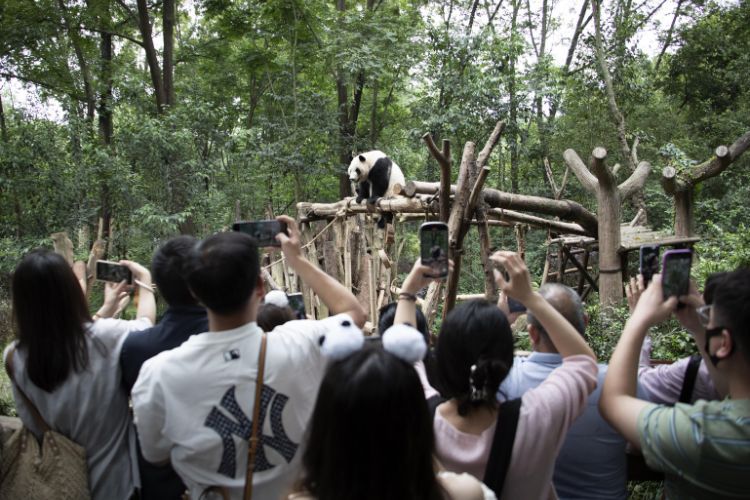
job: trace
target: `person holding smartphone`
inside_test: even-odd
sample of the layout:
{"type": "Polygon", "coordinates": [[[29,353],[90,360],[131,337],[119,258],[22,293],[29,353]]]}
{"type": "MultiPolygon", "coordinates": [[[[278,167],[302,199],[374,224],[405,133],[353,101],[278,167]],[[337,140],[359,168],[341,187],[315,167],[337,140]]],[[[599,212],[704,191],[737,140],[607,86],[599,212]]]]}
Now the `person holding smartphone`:
{"type": "Polygon", "coordinates": [[[275,234],[287,263],[329,308],[333,317],[320,320],[291,321],[277,327],[267,336],[257,324],[258,311],[264,292],[256,239],[241,232],[218,233],[205,239],[192,249],[185,274],[189,289],[208,311],[208,331],[192,336],[179,347],[159,354],[144,363],[132,392],[134,415],[144,459],[156,465],[170,463],[184,481],[192,498],[199,498],[212,488],[221,488],[233,498],[241,498],[245,483],[252,423],[258,397],[257,437],[260,442],[251,468],[253,496],[260,499],[279,499],[291,486],[296,476],[301,454],[300,448],[312,411],[325,366],[320,347],[322,338],[334,324],[345,321],[360,327],[365,323],[365,311],[351,291],[304,257],[300,232],[293,218],[282,216],[277,219],[287,225],[287,231],[275,234]],[[263,377],[259,376],[261,359],[265,360],[263,377]],[[261,394],[256,394],[256,383],[261,383],[261,394]]]}
{"type": "MultiPolygon", "coordinates": [[[[86,449],[91,497],[96,500],[127,500],[134,494],[136,479],[131,469],[129,436],[132,426],[127,397],[120,389],[121,378],[119,355],[123,340],[129,332],[150,327],[156,318],[150,271],[135,262],[120,261],[141,284],[141,294],[136,313],[137,319],[128,321],[105,317],[95,320],[90,314],[83,291],[74,272],[62,256],[47,250],[36,250],[25,255],[14,271],[12,282],[12,309],[18,338],[5,349],[4,360],[13,381],[13,392],[17,410],[22,422],[39,438],[43,437],[30,408],[18,390],[23,392],[49,427],[86,449]]],[[[123,282],[105,288],[105,300],[98,316],[112,316],[129,287],[123,282]]]]}
{"type": "MultiPolygon", "coordinates": [[[[506,316],[493,304],[484,300],[474,300],[463,303],[450,312],[442,323],[436,350],[436,366],[442,396],[447,400],[437,406],[433,421],[436,443],[436,457],[447,470],[458,473],[466,472],[485,482],[497,471],[488,471],[496,433],[504,432],[497,419],[502,416],[496,396],[499,387],[513,365],[513,337],[506,316]]],[[[532,291],[528,269],[518,253],[500,251],[490,257],[507,271],[507,279],[499,272],[494,273],[499,287],[506,294],[524,304],[546,329],[552,342],[563,358],[562,366],[538,387],[528,391],[521,397],[509,461],[502,486],[494,486],[497,498],[546,498],[554,495],[554,488],[551,482],[556,453],[573,421],[584,409],[587,395],[592,392],[596,384],[597,367],[594,353],[574,327],[537,292],[532,291]]],[[[417,262],[403,284],[398,304],[395,323],[415,323],[415,303],[413,294],[428,284],[430,268],[417,262]]],[[[422,368],[418,367],[427,399],[431,398],[438,392],[428,384],[422,368]]]]}
{"type": "Polygon", "coordinates": [[[651,468],[665,473],[665,494],[668,499],[689,498],[749,498],[750,494],[746,471],[750,456],[750,339],[750,270],[739,269],[720,278],[715,290],[712,304],[707,306],[696,292],[678,298],[685,306],[680,312],[682,324],[693,324],[691,330],[703,354],[714,369],[716,384],[727,384],[729,398],[721,401],[699,401],[693,404],[658,405],[637,398],[635,393],[639,352],[648,329],[666,320],[677,310],[678,296],[665,299],[662,289],[662,275],[655,275],[651,284],[643,293],[626,325],[611,359],[600,402],[600,409],[604,417],[635,446],[641,450],[647,463],[651,468]]]}

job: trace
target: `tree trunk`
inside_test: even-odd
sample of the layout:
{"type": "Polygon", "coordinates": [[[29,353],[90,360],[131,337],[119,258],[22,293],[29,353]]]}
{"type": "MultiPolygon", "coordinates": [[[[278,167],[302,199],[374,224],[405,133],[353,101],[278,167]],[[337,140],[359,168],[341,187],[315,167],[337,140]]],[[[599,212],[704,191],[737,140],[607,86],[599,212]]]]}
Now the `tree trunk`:
{"type": "MultiPolygon", "coordinates": [[[[518,99],[516,91],[516,65],[517,55],[514,49],[512,49],[509,62],[509,82],[508,86],[509,102],[509,131],[508,141],[510,150],[511,172],[511,193],[519,193],[519,188],[520,153],[518,142],[518,134],[519,129],[518,122],[518,99]]],[[[518,12],[521,5],[521,0],[514,0],[513,5],[513,10],[511,22],[511,38],[516,37],[518,12]]]]}
{"type": "Polygon", "coordinates": [[[157,111],[161,113],[167,101],[160,67],[152,36],[152,31],[147,2],[146,0],[137,0],[138,16],[138,22],[139,28],[143,41],[143,45],[149,70],[156,101],[157,111]]]}
{"type": "MultiPolygon", "coordinates": [[[[101,64],[101,71],[102,89],[99,97],[98,114],[99,130],[102,143],[108,146],[112,144],[113,134],[113,82],[112,71],[113,45],[112,34],[103,30],[101,34],[100,46],[101,64]]],[[[107,5],[106,11],[109,15],[109,8],[107,5]]]]}
{"type": "Polygon", "coordinates": [[[694,189],[692,185],[676,192],[674,195],[675,207],[674,231],[676,236],[685,237],[690,237],[694,235],[694,222],[693,197],[694,189]]]}
{"type": "MultiPolygon", "coordinates": [[[[637,169],[637,162],[634,152],[628,144],[625,118],[617,104],[614,86],[604,51],[601,29],[601,0],[592,0],[595,32],[595,53],[601,75],[605,85],[606,96],[612,119],[616,127],[623,162],[627,164],[631,173],[637,169]]],[[[643,224],[648,224],[647,208],[643,194],[641,190],[632,195],[632,204],[636,211],[643,210],[643,224]]],[[[629,7],[625,10],[629,11],[629,7]]]]}
{"type": "Polygon", "coordinates": [[[4,143],[8,143],[9,137],[5,117],[3,105],[2,101],[2,97],[0,94],[0,138],[4,143]]]}
{"type": "Polygon", "coordinates": [[[164,87],[165,103],[169,105],[174,105],[175,101],[174,76],[174,29],[176,10],[176,0],[163,0],[163,83],[164,87]]]}
{"type": "Polygon", "coordinates": [[[91,82],[90,72],[82,49],[80,36],[77,30],[73,29],[67,8],[63,0],[58,0],[58,5],[60,9],[63,22],[71,42],[80,69],[86,103],[86,118],[88,122],[92,122],[95,114],[96,100],[93,88],[91,82]]]}

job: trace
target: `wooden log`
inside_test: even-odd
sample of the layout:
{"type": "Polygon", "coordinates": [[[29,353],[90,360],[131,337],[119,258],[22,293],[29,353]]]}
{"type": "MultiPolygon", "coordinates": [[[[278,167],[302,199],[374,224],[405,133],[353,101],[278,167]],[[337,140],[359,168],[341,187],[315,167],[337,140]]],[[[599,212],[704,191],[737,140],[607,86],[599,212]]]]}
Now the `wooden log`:
{"type": "Polygon", "coordinates": [[[298,213],[302,221],[307,222],[318,219],[369,213],[375,210],[382,213],[423,213],[434,212],[438,206],[434,202],[424,197],[407,198],[403,197],[391,198],[382,198],[377,201],[374,207],[370,208],[366,205],[354,203],[355,198],[349,197],[334,203],[317,203],[301,202],[297,204],[298,213]]]}
{"type": "Polygon", "coordinates": [[[57,232],[50,235],[53,242],[54,251],[62,256],[66,261],[72,267],[74,263],[74,251],[72,242],[66,232],[57,232]]]}
{"type": "Polygon", "coordinates": [[[464,148],[458,179],[456,197],[451,212],[448,224],[449,232],[449,253],[454,265],[447,278],[446,293],[443,310],[443,319],[454,308],[460,273],[463,248],[463,239],[465,235],[465,215],[468,206],[470,191],[472,186],[470,169],[475,165],[475,143],[467,142],[464,148]]]}
{"type": "Polygon", "coordinates": [[[483,207],[478,207],[475,211],[478,224],[477,227],[479,235],[480,247],[480,257],[483,269],[485,290],[486,299],[490,301],[497,301],[497,285],[494,278],[493,268],[489,259],[491,246],[489,234],[489,228],[487,224],[487,219],[485,211],[483,207]]]}
{"type": "MultiPolygon", "coordinates": [[[[482,192],[482,199],[492,208],[498,208],[527,211],[560,217],[562,219],[576,222],[585,230],[587,235],[595,237],[598,230],[597,216],[587,210],[578,203],[567,199],[557,200],[537,196],[513,194],[486,187],[482,192]]],[[[409,193],[413,189],[415,194],[432,195],[440,188],[438,183],[410,181],[405,188],[409,193]]],[[[451,191],[455,194],[457,186],[452,186],[451,191]]]]}
{"type": "Polygon", "coordinates": [[[104,258],[106,247],[106,242],[101,239],[97,239],[93,244],[89,254],[86,266],[87,281],[86,292],[86,298],[88,298],[90,293],[91,288],[95,280],[96,274],[96,262],[104,258]]]}
{"type": "Polygon", "coordinates": [[[443,286],[443,281],[433,281],[428,287],[424,302],[422,309],[427,321],[428,329],[432,327],[437,314],[437,307],[443,286]]]}
{"type": "Polygon", "coordinates": [[[440,167],[440,178],[439,189],[440,195],[439,199],[440,204],[439,206],[440,220],[447,223],[449,218],[450,210],[450,195],[451,171],[451,156],[450,141],[446,139],[443,140],[442,147],[442,151],[439,151],[433,140],[432,135],[428,132],[423,135],[422,138],[431,154],[436,160],[440,167]]]}
{"type": "Polygon", "coordinates": [[[578,224],[562,222],[529,215],[514,211],[502,209],[489,209],[487,212],[488,217],[515,223],[527,224],[531,226],[549,229],[555,232],[565,234],[570,234],[587,235],[586,230],[578,224]]]}
{"type": "Polygon", "coordinates": [[[461,294],[456,297],[457,302],[464,302],[472,300],[482,299],[486,299],[486,294],[461,294]]]}

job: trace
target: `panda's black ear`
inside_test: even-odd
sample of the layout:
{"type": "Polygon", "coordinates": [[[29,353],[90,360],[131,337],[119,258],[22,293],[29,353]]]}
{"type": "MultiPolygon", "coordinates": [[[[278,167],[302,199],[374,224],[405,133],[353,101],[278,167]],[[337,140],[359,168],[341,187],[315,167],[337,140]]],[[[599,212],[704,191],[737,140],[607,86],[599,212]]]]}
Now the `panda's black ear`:
{"type": "Polygon", "coordinates": [[[359,161],[363,163],[367,162],[366,161],[366,159],[364,155],[359,155],[359,161]]]}

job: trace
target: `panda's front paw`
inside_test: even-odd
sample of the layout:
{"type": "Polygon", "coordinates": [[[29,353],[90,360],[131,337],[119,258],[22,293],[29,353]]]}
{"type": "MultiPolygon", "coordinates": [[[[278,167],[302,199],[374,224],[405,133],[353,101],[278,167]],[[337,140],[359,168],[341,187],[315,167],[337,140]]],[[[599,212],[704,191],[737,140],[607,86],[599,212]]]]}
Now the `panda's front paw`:
{"type": "Polygon", "coordinates": [[[357,204],[360,204],[364,199],[364,197],[358,195],[355,200],[357,204]]]}

